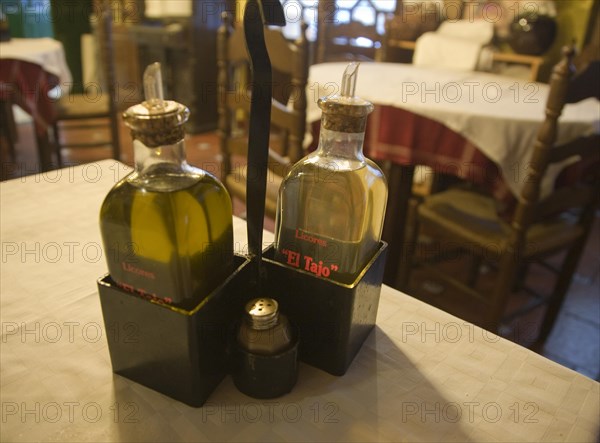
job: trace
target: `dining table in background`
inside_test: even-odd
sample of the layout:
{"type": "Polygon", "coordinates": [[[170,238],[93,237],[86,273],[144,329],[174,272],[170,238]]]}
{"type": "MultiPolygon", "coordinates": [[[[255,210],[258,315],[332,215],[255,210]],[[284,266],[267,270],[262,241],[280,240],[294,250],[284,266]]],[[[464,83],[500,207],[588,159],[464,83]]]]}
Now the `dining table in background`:
{"type": "MultiPolygon", "coordinates": [[[[272,400],[253,399],[238,392],[228,375],[201,408],[192,408],[113,373],[96,282],[106,271],[98,223],[98,213],[105,194],[132,169],[111,159],[1,182],[0,240],[2,246],[0,276],[1,361],[0,394],[2,413],[0,440],[13,442],[42,441],[112,442],[117,441],[392,441],[495,441],[551,441],[596,442],[600,431],[600,383],[387,286],[382,286],[376,325],[344,376],[336,377],[301,362],[297,384],[289,394],[272,400]]],[[[237,251],[246,250],[246,222],[234,217],[234,238],[237,251]]],[[[125,325],[111,325],[128,340],[135,331],[125,325]]],[[[273,239],[272,233],[265,232],[265,242],[273,239]]]]}
{"type": "Polygon", "coordinates": [[[70,88],[72,81],[72,75],[68,66],[63,45],[60,41],[48,37],[44,38],[14,38],[5,42],[0,42],[0,58],[15,59],[26,61],[40,65],[45,71],[56,76],[62,89],[66,89],[70,88]]]}
{"type": "MultiPolygon", "coordinates": [[[[358,71],[356,95],[372,102],[375,108],[368,120],[364,143],[366,155],[372,160],[390,162],[388,174],[389,196],[383,236],[390,245],[384,281],[393,285],[402,253],[407,209],[416,165],[428,166],[436,174],[450,174],[485,188],[494,196],[498,203],[498,213],[509,213],[524,185],[533,145],[544,116],[549,85],[489,73],[414,66],[410,64],[371,62],[361,64],[358,71]]],[[[317,136],[320,111],[317,105],[317,98],[340,92],[340,79],[347,63],[336,62],[313,65],[310,69],[307,91],[307,121],[312,124],[313,137],[317,136]]],[[[580,135],[600,131],[600,102],[594,98],[565,107],[560,123],[558,143],[568,141],[580,135]]],[[[548,170],[542,184],[542,194],[549,193],[569,160],[557,167],[548,170]]]]}
{"type": "Polygon", "coordinates": [[[53,125],[55,118],[54,101],[62,94],[68,93],[72,85],[72,76],[66,61],[64,49],[62,43],[50,38],[13,38],[9,41],[0,43],[0,98],[4,101],[18,106],[32,118],[35,130],[39,161],[41,170],[46,171],[52,168],[52,147],[48,133],[49,128],[53,125]]]}

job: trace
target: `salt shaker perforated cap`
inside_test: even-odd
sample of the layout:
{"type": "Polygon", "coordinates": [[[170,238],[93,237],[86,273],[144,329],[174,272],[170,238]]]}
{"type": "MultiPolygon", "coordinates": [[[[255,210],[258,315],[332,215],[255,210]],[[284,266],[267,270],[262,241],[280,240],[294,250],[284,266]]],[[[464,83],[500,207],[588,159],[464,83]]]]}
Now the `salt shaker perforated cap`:
{"type": "Polygon", "coordinates": [[[246,320],[247,320],[253,329],[260,330],[271,328],[277,324],[279,315],[278,306],[277,301],[271,298],[263,297],[250,300],[245,307],[246,320]]]}

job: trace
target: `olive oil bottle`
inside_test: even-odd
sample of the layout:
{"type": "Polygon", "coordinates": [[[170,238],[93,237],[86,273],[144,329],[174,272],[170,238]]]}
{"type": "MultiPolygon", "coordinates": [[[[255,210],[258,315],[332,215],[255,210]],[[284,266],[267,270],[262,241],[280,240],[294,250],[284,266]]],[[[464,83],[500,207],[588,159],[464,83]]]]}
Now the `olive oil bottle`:
{"type": "Polygon", "coordinates": [[[378,166],[364,156],[362,150],[367,117],[373,108],[373,104],[354,96],[358,64],[352,62],[344,72],[340,95],[319,99],[318,104],[323,111],[318,149],[295,164],[283,181],[279,193],[275,233],[275,256],[278,261],[321,277],[331,279],[344,284],[352,284],[377,250],[381,236],[387,200],[387,185],[384,175],[378,166]]]}
{"type": "Polygon", "coordinates": [[[117,285],[139,296],[187,310],[192,310],[233,271],[233,237],[231,200],[224,187],[216,177],[186,163],[183,126],[189,115],[188,108],[176,102],[163,100],[160,65],[156,63],[147,67],[144,77],[145,101],[128,109],[123,116],[132,133],[135,159],[135,170],[114,186],[103,201],[100,214],[100,228],[110,275],[117,285]]]}

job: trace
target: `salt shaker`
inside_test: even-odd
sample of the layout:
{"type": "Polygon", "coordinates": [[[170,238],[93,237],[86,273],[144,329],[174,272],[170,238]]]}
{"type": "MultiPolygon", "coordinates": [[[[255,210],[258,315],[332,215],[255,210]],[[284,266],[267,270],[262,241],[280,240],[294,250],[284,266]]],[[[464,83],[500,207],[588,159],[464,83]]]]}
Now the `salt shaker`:
{"type": "Polygon", "coordinates": [[[255,354],[266,355],[271,355],[276,354],[284,350],[290,346],[292,340],[289,322],[286,316],[279,313],[278,304],[276,300],[269,298],[258,298],[246,303],[244,317],[238,333],[238,344],[246,350],[255,354]]]}
{"type": "Polygon", "coordinates": [[[249,301],[245,306],[243,318],[237,333],[237,345],[234,350],[234,356],[232,376],[236,387],[242,392],[254,398],[272,398],[280,396],[290,391],[296,383],[297,375],[297,360],[298,338],[295,329],[286,316],[280,313],[277,301],[271,298],[261,297],[249,301]]]}

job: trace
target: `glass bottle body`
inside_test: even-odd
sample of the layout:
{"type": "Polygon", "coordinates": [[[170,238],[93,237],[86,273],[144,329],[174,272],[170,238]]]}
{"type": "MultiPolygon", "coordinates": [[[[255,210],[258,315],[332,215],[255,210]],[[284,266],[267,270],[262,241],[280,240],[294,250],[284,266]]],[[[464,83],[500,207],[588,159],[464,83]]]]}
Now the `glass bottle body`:
{"type": "Polygon", "coordinates": [[[352,283],[376,251],[380,240],[387,197],[387,185],[382,172],[376,164],[362,155],[363,133],[348,133],[322,129],[318,149],[293,166],[282,184],[279,196],[275,236],[276,259],[285,264],[346,284],[352,283]]]}
{"type": "Polygon", "coordinates": [[[100,215],[101,232],[110,275],[118,285],[139,295],[165,302],[184,309],[192,309],[230,274],[233,266],[233,236],[231,200],[223,185],[211,174],[188,165],[185,160],[183,139],[172,145],[148,148],[140,140],[134,140],[136,169],[113,187],[103,202],[100,215]]]}

